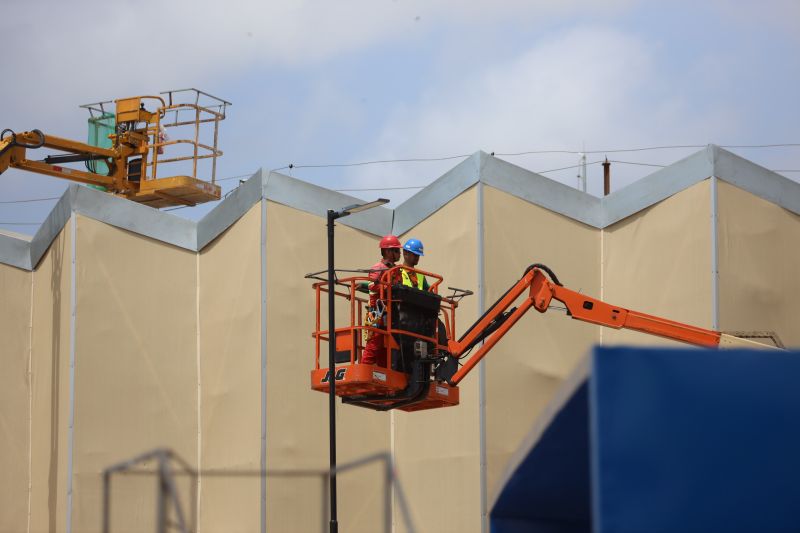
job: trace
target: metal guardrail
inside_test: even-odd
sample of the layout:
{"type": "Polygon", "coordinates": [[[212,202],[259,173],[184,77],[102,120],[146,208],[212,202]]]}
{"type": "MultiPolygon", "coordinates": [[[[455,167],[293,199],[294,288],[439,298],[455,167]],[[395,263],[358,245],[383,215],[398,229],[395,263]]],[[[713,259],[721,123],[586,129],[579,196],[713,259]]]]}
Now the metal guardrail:
{"type": "MultiPolygon", "coordinates": [[[[106,468],[103,473],[102,533],[111,533],[111,496],[112,476],[129,475],[146,475],[157,476],[156,533],[175,531],[182,533],[195,533],[197,529],[197,479],[204,477],[298,477],[319,478],[323,490],[322,507],[326,506],[328,499],[327,493],[331,470],[291,470],[196,470],[170,449],[162,448],[152,450],[106,468]],[[176,482],[177,476],[190,476],[193,481],[189,500],[191,509],[187,512],[182,505],[176,482]],[[146,468],[146,464],[155,460],[155,469],[146,468]]],[[[375,454],[338,466],[333,472],[337,475],[376,463],[383,463],[384,499],[383,532],[390,533],[392,528],[392,489],[396,498],[401,515],[408,531],[415,532],[407,501],[395,472],[392,456],[386,452],[375,454]]],[[[327,520],[323,520],[320,531],[327,531],[327,520]]],[[[326,519],[328,511],[322,513],[326,519]]]]}

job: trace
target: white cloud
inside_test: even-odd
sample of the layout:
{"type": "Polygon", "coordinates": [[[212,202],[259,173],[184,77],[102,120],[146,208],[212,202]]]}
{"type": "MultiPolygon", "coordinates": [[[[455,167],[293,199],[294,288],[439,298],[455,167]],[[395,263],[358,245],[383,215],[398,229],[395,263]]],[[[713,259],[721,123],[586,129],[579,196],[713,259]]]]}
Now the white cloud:
{"type": "MultiPolygon", "coordinates": [[[[205,0],[167,2],[148,0],[109,3],[104,0],[85,0],[81,2],[44,1],[5,3],[0,28],[6,43],[16,43],[14,52],[5,51],[2,61],[6,76],[14,72],[14,84],[4,83],[0,93],[6,103],[10,95],[52,106],[69,97],[69,102],[116,97],[120,95],[194,85],[256,66],[284,65],[299,67],[394,40],[411,41],[445,26],[469,25],[525,17],[534,25],[538,21],[595,5],[590,0],[573,0],[560,2],[511,0],[479,2],[404,0],[354,0],[343,2],[300,0],[289,2],[250,0],[220,2],[205,0]]],[[[606,0],[603,7],[626,4],[628,0],[606,0]]]]}
{"type": "MultiPolygon", "coordinates": [[[[682,98],[681,86],[660,76],[656,54],[642,38],[616,30],[582,27],[543,40],[526,51],[504,62],[476,69],[442,85],[431,87],[420,101],[392,111],[374,145],[364,148],[365,157],[384,159],[469,153],[477,150],[508,152],[553,148],[592,149],[710,141],[717,130],[730,132],[736,119],[732,114],[722,113],[711,104],[700,114],[689,110],[682,98]]],[[[403,164],[380,169],[381,178],[391,184],[427,182],[438,175],[421,176],[418,169],[403,164]]],[[[534,171],[578,163],[577,156],[510,159],[534,171]]],[[[619,186],[653,170],[615,168],[615,184],[619,186]]],[[[358,183],[368,182],[377,173],[370,168],[356,170],[350,175],[358,183]]],[[[572,186],[576,170],[560,174],[572,186]]],[[[444,171],[453,164],[446,161],[436,171],[444,171]]],[[[664,163],[674,162],[677,156],[673,152],[664,163]]],[[[592,171],[598,174],[603,170],[598,166],[592,171]]],[[[659,155],[650,153],[651,161],[659,155]]]]}

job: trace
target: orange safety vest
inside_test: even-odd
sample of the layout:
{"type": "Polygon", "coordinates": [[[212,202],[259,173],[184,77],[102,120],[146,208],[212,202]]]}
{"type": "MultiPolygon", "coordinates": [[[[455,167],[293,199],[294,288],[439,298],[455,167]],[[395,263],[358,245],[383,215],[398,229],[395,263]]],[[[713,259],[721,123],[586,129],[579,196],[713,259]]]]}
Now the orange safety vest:
{"type": "MultiPolygon", "coordinates": [[[[414,287],[414,284],[411,279],[407,271],[401,268],[402,282],[404,286],[414,287]]],[[[417,279],[416,288],[420,290],[424,290],[424,283],[425,277],[420,273],[416,273],[417,279]]]]}

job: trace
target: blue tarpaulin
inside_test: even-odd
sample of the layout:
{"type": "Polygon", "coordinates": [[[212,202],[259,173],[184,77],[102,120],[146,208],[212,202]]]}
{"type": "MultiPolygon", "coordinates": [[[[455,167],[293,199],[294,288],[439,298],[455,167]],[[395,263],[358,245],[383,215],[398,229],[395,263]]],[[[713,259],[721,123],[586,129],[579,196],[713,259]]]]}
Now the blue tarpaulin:
{"type": "Polygon", "coordinates": [[[632,348],[597,348],[593,351],[589,378],[572,385],[571,395],[510,476],[491,510],[491,526],[494,533],[648,532],[800,532],[800,352],[775,351],[632,348]]]}

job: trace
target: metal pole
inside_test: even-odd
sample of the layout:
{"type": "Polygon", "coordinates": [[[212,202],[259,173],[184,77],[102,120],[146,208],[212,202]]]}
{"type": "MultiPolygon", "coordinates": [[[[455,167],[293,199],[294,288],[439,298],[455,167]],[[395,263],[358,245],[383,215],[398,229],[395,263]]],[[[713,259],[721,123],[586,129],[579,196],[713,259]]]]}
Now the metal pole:
{"type": "Polygon", "coordinates": [[[329,337],[328,341],[329,353],[329,427],[330,461],[330,533],[338,533],[337,510],[336,469],[336,445],[335,392],[336,381],[335,356],[335,309],[334,297],[335,293],[334,266],[334,222],[336,218],[336,212],[328,209],[327,216],[328,271],[328,323],[329,337]]]}
{"type": "Polygon", "coordinates": [[[165,468],[165,459],[163,455],[159,457],[158,472],[158,482],[157,517],[156,529],[157,533],[167,533],[167,492],[165,468]]]}
{"type": "Polygon", "coordinates": [[[103,474],[103,516],[102,533],[110,533],[110,492],[111,474],[107,469],[103,474]]]}

